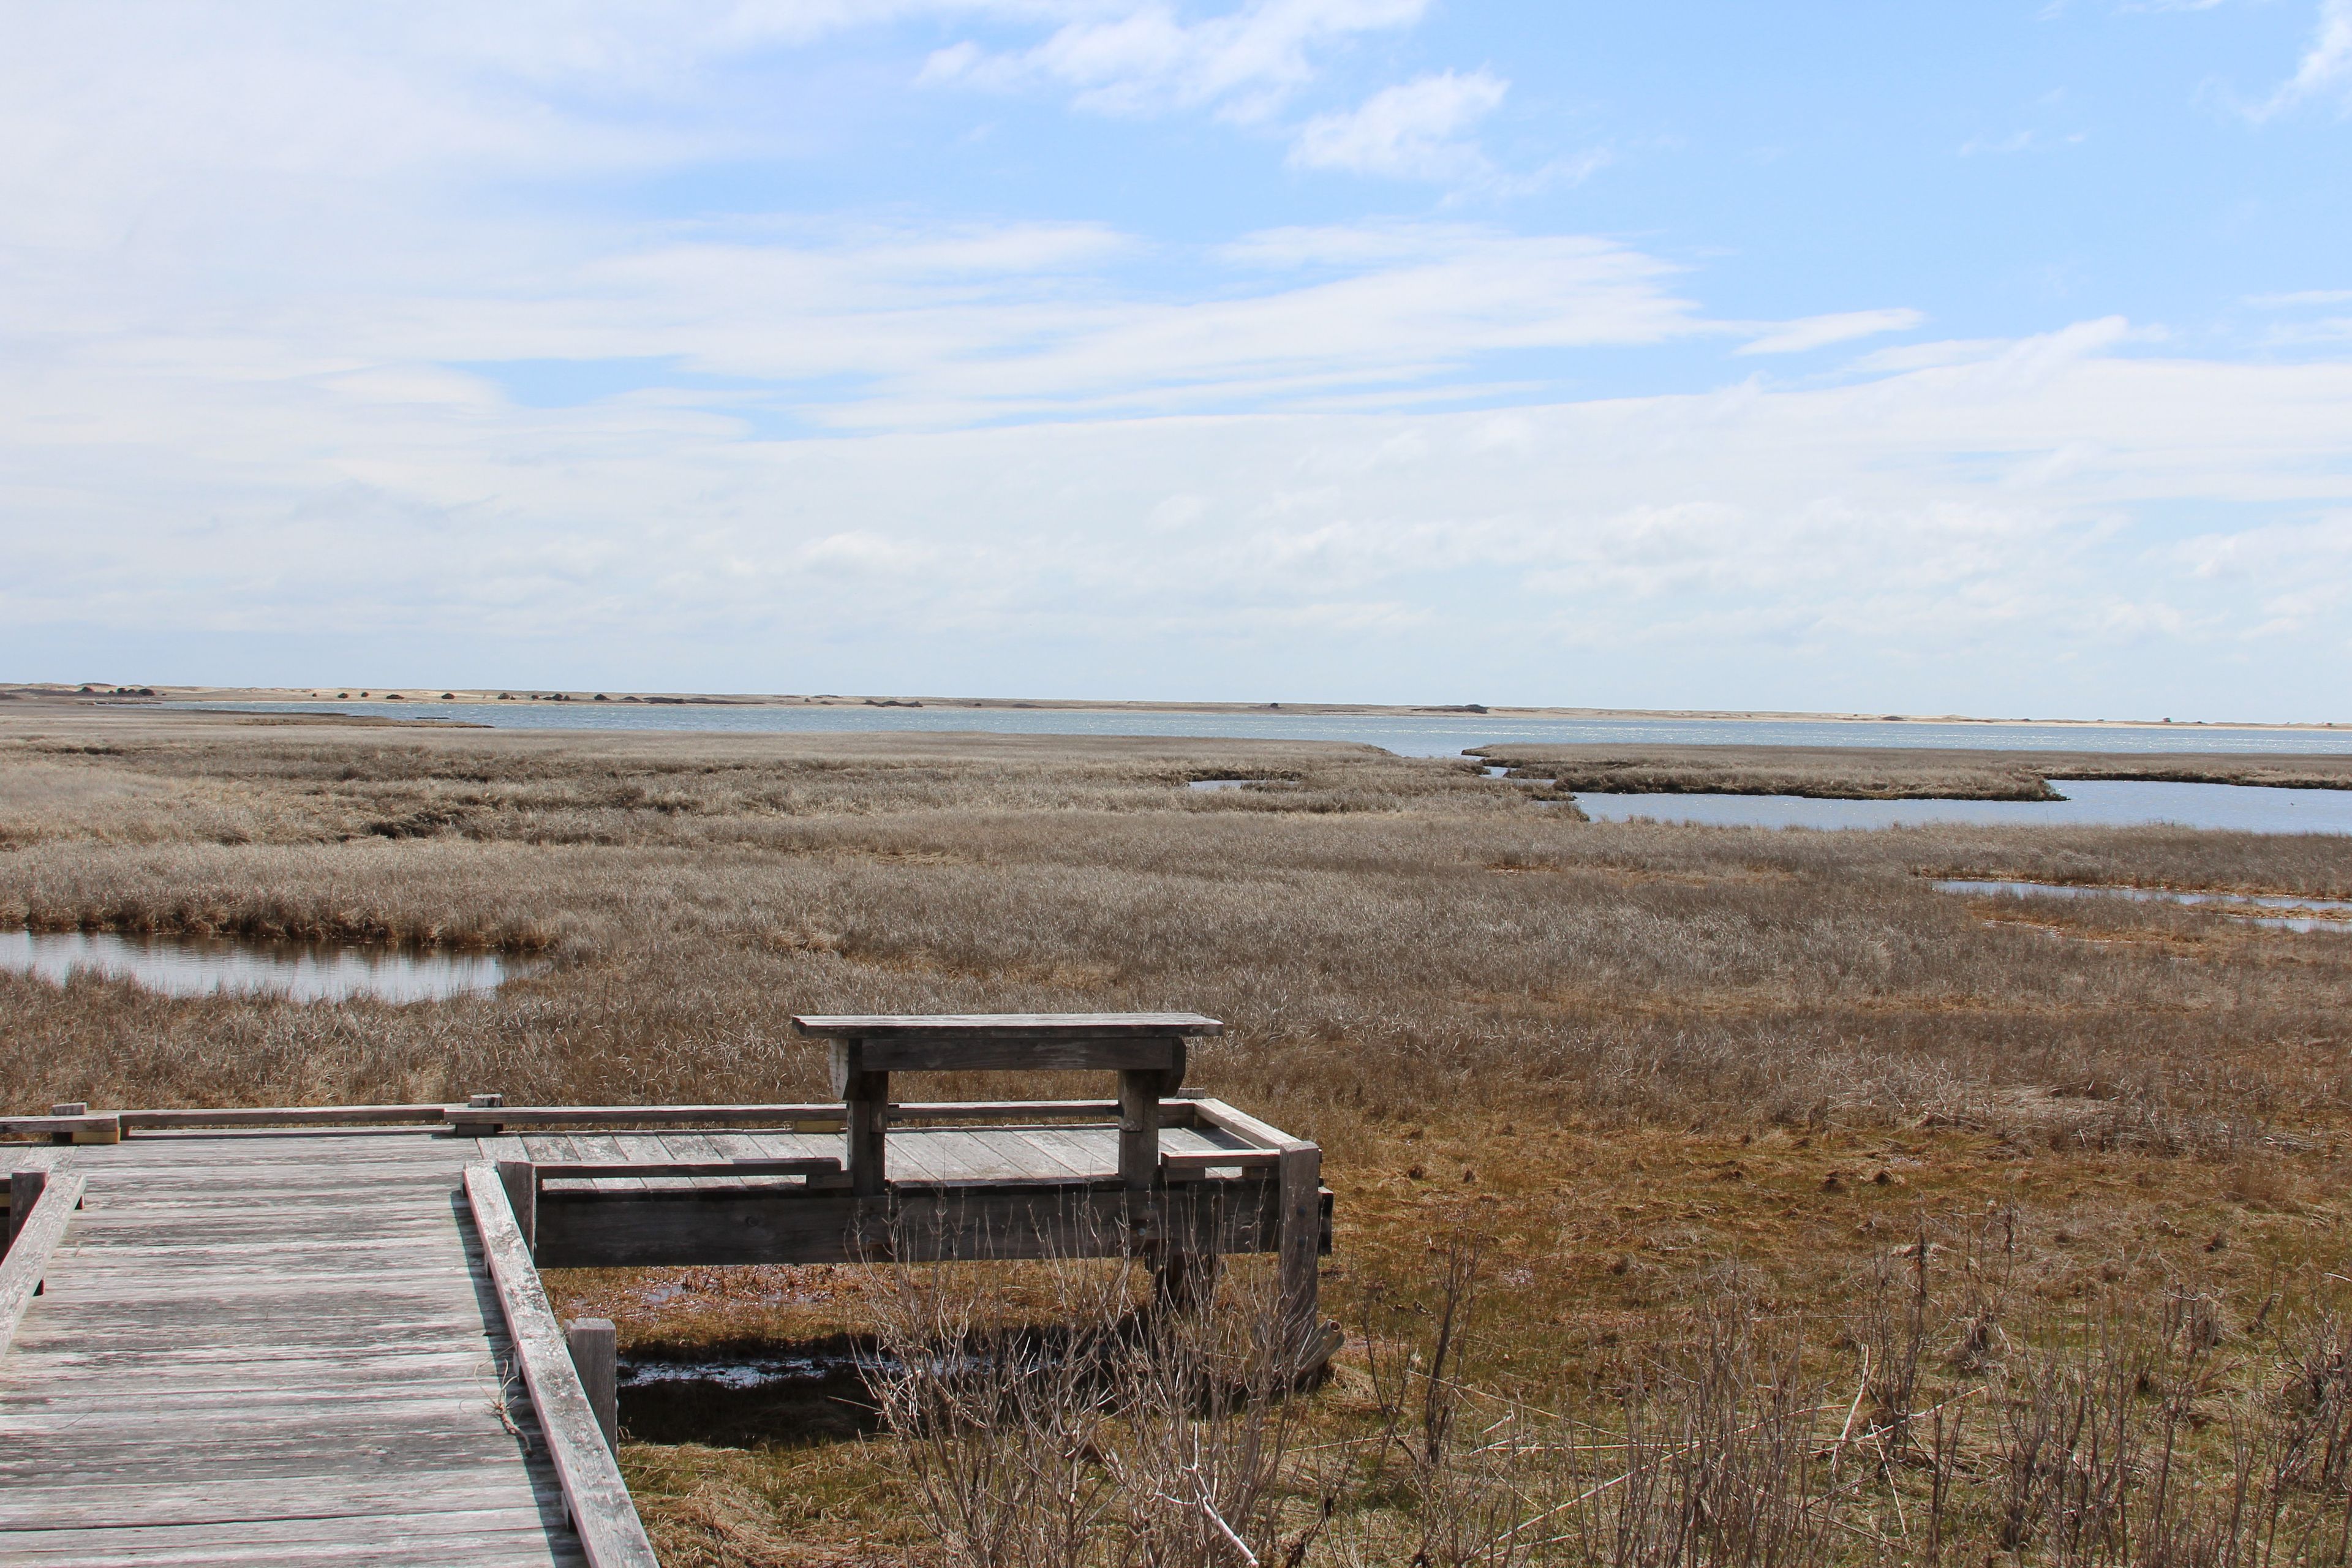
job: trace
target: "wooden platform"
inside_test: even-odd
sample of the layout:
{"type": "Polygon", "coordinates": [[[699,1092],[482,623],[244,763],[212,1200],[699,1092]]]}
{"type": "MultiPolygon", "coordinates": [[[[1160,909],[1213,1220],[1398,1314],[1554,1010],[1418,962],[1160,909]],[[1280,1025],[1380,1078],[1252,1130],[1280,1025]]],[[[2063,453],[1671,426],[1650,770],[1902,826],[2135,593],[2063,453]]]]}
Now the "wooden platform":
{"type": "Polygon", "coordinates": [[[1189,1038],[1215,1037],[1223,1025],[1195,1014],[801,1017],[794,1030],[828,1042],[838,1105],[512,1107],[486,1093],[467,1104],[106,1111],[60,1103],[47,1116],[0,1118],[0,1132],[46,1137],[68,1149],[9,1149],[11,1245],[0,1263],[0,1564],[269,1563],[656,1568],[614,1459],[613,1325],[554,1321],[538,1268],[1129,1256],[1150,1265],[1164,1301],[1190,1299],[1227,1253],[1276,1253],[1286,1353],[1300,1374],[1320,1365],[1333,1341],[1317,1313],[1318,1258],[1330,1244],[1319,1150],[1220,1101],[1180,1091],[1189,1038]],[[1116,1100],[905,1105],[890,1100],[891,1075],[910,1070],[1114,1072],[1116,1100]]]}
{"type": "Polygon", "coordinates": [[[1162,1268],[1226,1252],[1278,1252],[1299,1322],[1313,1321],[1315,1260],[1330,1235],[1316,1150],[1212,1100],[1160,1104],[1158,1178],[1139,1191],[1122,1173],[1122,1129],[1099,1102],[895,1107],[880,1149],[892,1177],[878,1195],[849,1191],[843,1107],[419,1107],[103,1113],[105,1137],[68,1147],[0,1146],[0,1170],[47,1166],[47,1188],[0,1268],[0,1564],[588,1564],[590,1568],[651,1568],[653,1559],[537,1281],[536,1265],[830,1261],[961,1257],[1140,1256],[1162,1268]],[[299,1126],[203,1128],[208,1118],[248,1124],[277,1115],[299,1126]],[[530,1128],[476,1135],[488,1116],[530,1128]],[[332,1127],[338,1112],[381,1128],[332,1127]]]}
{"type": "Polygon", "coordinates": [[[514,1365],[514,1350],[460,1186],[473,1142],[412,1132],[168,1133],[60,1152],[87,1185],[0,1360],[0,1564],[195,1563],[536,1565],[584,1563],[546,1441],[514,1365]]]}

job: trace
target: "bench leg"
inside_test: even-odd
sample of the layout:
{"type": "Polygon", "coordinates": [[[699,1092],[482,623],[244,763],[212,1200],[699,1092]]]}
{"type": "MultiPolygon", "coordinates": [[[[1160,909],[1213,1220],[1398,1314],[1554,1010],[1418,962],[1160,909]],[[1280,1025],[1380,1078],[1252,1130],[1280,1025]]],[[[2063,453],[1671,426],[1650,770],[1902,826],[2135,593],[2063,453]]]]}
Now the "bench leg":
{"type": "Polygon", "coordinates": [[[889,1074],[884,1071],[847,1075],[844,1089],[847,1127],[846,1165],[852,1194],[862,1196],[879,1196],[887,1191],[886,1135],[889,1074]]]}

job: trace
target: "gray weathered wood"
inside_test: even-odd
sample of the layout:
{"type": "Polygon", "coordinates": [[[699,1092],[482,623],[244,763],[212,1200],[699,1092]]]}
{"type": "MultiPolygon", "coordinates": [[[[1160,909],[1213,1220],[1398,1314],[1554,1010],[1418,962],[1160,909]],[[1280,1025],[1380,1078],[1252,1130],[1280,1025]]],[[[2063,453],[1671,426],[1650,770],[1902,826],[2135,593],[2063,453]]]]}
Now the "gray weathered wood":
{"type": "Polygon", "coordinates": [[[1324,1194],[1320,1183],[1320,1152],[1317,1144],[1293,1137],[1218,1100],[1204,1098],[1193,1101],[1200,1122],[1276,1154],[1279,1216],[1278,1276],[1286,1331],[1302,1367],[1325,1340],[1318,1316],[1319,1291],[1319,1257],[1328,1245],[1324,1194]]]}
{"type": "Polygon", "coordinates": [[[859,1073],[845,1076],[835,1073],[835,1088],[843,1095],[846,1118],[846,1165],[853,1192],[865,1196],[877,1195],[885,1191],[888,1181],[887,1147],[887,1075],[859,1073]]]}
{"type": "Polygon", "coordinates": [[[81,1204],[87,1178],[77,1173],[46,1173],[42,1194],[14,1237],[4,1259],[0,1258],[0,1355],[5,1354],[35,1295],[40,1291],[52,1254],[64,1235],[74,1210],[81,1204]]]}
{"type": "Polygon", "coordinates": [[[1059,1172],[1080,1181],[1091,1181],[1117,1174],[1116,1129],[1036,1127],[1020,1130],[1019,1139],[1036,1153],[1043,1172],[1059,1172]]]}
{"type": "Polygon", "coordinates": [[[1312,1146],[1214,1098],[1194,1098],[1190,1102],[1198,1123],[1228,1132],[1253,1147],[1280,1151],[1312,1146]]]}
{"type": "Polygon", "coordinates": [[[207,1108],[134,1110],[118,1113],[125,1131],[232,1128],[259,1128],[310,1126],[437,1125],[446,1120],[446,1108],[439,1104],[311,1106],[308,1107],[207,1108]]]}
{"type": "Polygon", "coordinates": [[[79,1142],[111,1142],[120,1139],[121,1122],[112,1114],[94,1115],[0,1116],[0,1133],[42,1135],[79,1142]]]}
{"type": "Polygon", "coordinates": [[[1264,1150],[1190,1150],[1164,1152],[1160,1158],[1162,1168],[1171,1176],[1231,1168],[1255,1170],[1275,1169],[1281,1156],[1277,1152],[1264,1150]]]}
{"type": "Polygon", "coordinates": [[[1278,1263],[1279,1289],[1286,1331],[1304,1357],[1306,1348],[1319,1330],[1318,1308],[1320,1246],[1323,1235],[1319,1148],[1310,1143],[1301,1148],[1283,1150],[1278,1156],[1278,1263]]]}
{"type": "MultiPolygon", "coordinates": [[[[549,1268],[855,1262],[894,1257],[906,1260],[1121,1256],[1134,1239],[1132,1194],[1114,1176],[1098,1181],[1004,1182],[961,1186],[895,1186],[886,1197],[864,1198],[840,1191],[796,1194],[649,1193],[636,1195],[541,1193],[537,1256],[549,1268]]],[[[1280,1236],[1278,1184],[1262,1172],[1235,1180],[1190,1183],[1161,1199],[1202,1227],[1199,1249],[1218,1252],[1274,1252],[1280,1236]]]]}
{"type": "Polygon", "coordinates": [[[538,1168],[529,1161],[499,1160],[493,1165],[509,1202],[509,1211],[527,1250],[535,1245],[539,1185],[538,1168]]]}
{"type": "Polygon", "coordinates": [[[829,1058],[835,1092],[855,1074],[912,1071],[1078,1071],[1150,1069],[1167,1088],[1181,1080],[1186,1059],[1182,1037],[1164,1035],[1087,1037],[987,1035],[931,1037],[918,1035],[832,1039],[829,1058]]]}
{"type": "MultiPolygon", "coordinates": [[[[498,1110],[498,1125],[518,1129],[549,1129],[562,1127],[641,1127],[793,1128],[811,1123],[837,1128],[845,1122],[844,1105],[836,1102],[806,1104],[640,1105],[506,1107],[498,1110]]],[[[900,1102],[889,1104],[888,1114],[891,1122],[1021,1119],[1035,1121],[1093,1121],[1116,1117],[1119,1108],[1115,1099],[1042,1101],[900,1102]]],[[[1171,1097],[1162,1100],[1163,1125],[1189,1125],[1194,1099],[1171,1097]]],[[[446,1111],[453,1130],[466,1136],[487,1136],[472,1129],[491,1123],[469,1120],[467,1108],[452,1107],[446,1111]]]]}
{"type": "Polygon", "coordinates": [[[583,1319],[572,1321],[566,1327],[567,1343],[583,1388],[607,1446],[617,1455],[618,1444],[616,1326],[610,1319],[583,1319]]]}
{"type": "Polygon", "coordinates": [[[752,1158],[703,1161],[649,1160],[598,1163],[586,1161],[541,1163],[532,1166],[541,1181],[631,1178],[637,1180],[714,1176],[786,1175],[818,1176],[840,1173],[844,1168],[842,1160],[830,1156],[782,1158],[752,1158]]]}
{"type": "MultiPolygon", "coordinates": [[[[170,1561],[168,1539],[121,1531],[253,1530],[253,1551],[227,1532],[208,1541],[207,1560],[537,1565],[574,1561],[541,1408],[496,1395],[507,1346],[500,1268],[461,1225],[488,1172],[465,1178],[457,1215],[448,1199],[469,1159],[591,1167],[575,1179],[533,1171],[540,1258],[550,1266],[1143,1255],[1174,1261],[1163,1286],[1180,1294],[1211,1279],[1219,1252],[1280,1252],[1294,1309],[1311,1321],[1314,1298],[1297,1293],[1299,1230],[1284,1210],[1305,1194],[1315,1252],[1328,1245],[1321,1191],[1305,1143],[1220,1105],[1181,1097],[1154,1102],[1160,1151],[1146,1187],[1120,1160],[1123,1122],[1147,1121],[1133,1089],[1126,1101],[895,1106],[874,1097],[898,1182],[866,1199],[803,1177],[736,1172],[829,1167],[846,1154],[846,1133],[783,1129],[844,1126],[847,1107],[760,1108],[705,1125],[771,1128],[697,1135],[627,1130],[663,1122],[665,1108],[608,1107],[575,1124],[604,1132],[538,1131],[476,1145],[405,1131],[155,1129],[128,1143],[75,1153],[76,1170],[98,1161],[110,1184],[74,1226],[0,1373],[0,1531],[59,1531],[57,1554],[78,1562],[170,1561]],[[310,1528],[271,1511],[286,1497],[341,1513],[320,1537],[268,1534],[310,1528]]],[[[594,1447],[608,1455],[604,1425],[581,1385],[594,1447]]],[[[547,1342],[571,1364],[569,1337],[549,1315],[547,1342]]]]}
{"type": "Polygon", "coordinates": [[[29,1215],[58,1156],[42,1151],[16,1152],[8,1156],[10,1166],[8,1227],[6,1233],[6,1243],[11,1244],[29,1215]]]}
{"type": "Polygon", "coordinates": [[[469,1165],[465,1173],[466,1192],[523,1374],[584,1553],[593,1568],[659,1568],[613,1456],[576,1371],[496,1171],[488,1165],[469,1165]]]}
{"type": "Polygon", "coordinates": [[[1156,1072],[1128,1070],[1119,1075],[1119,1116],[1118,1168],[1123,1182],[1129,1189],[1143,1190],[1156,1186],[1160,1178],[1160,1078],[1156,1072]]]}
{"type": "MultiPolygon", "coordinates": [[[[804,1120],[839,1120],[843,1110],[838,1103],[752,1104],[506,1106],[496,1110],[495,1121],[517,1129],[574,1126],[753,1126],[784,1124],[804,1120]]],[[[491,1113],[452,1106],[446,1113],[453,1125],[474,1120],[493,1121],[491,1113]]]]}
{"type": "Polygon", "coordinates": [[[1125,1036],[1167,1036],[1214,1037],[1223,1034],[1223,1025],[1218,1020],[1190,1013],[1122,1013],[1117,1014],[974,1015],[795,1016],[790,1020],[794,1032],[804,1037],[843,1038],[914,1037],[1037,1039],[1062,1037],[1100,1038],[1125,1036]]]}

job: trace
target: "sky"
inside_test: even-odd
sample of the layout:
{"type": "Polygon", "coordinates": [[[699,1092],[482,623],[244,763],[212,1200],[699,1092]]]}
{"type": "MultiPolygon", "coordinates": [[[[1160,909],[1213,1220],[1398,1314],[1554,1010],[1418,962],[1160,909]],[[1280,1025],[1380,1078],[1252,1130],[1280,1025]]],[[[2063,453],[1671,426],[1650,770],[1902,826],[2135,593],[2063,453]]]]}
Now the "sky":
{"type": "Polygon", "coordinates": [[[2141,718],[2352,720],[2352,0],[1986,0],[1927,5],[1460,0],[17,0],[0,61],[0,679],[1525,704],[2141,718]]]}

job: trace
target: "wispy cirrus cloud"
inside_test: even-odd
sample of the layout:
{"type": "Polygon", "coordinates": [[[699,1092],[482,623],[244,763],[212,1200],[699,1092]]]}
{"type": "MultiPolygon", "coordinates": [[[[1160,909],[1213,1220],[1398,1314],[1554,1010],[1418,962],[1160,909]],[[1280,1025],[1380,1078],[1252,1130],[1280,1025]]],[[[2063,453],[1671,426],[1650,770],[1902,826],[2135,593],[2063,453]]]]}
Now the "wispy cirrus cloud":
{"type": "Polygon", "coordinates": [[[2346,107],[2352,110],[2352,0],[2323,0],[2314,34],[2294,72],[2268,99],[2246,110],[2250,119],[2267,120],[2314,99],[2333,95],[2345,98],[2346,107]]]}
{"type": "Polygon", "coordinates": [[[1507,81],[1484,69],[1465,73],[1438,72],[1378,91],[1355,110],[1318,116],[1308,121],[1297,134],[1288,158],[1293,166],[1426,180],[1455,180],[1475,175],[1486,170],[1486,159],[1468,132],[1502,104],[1509,88],[1507,81]]]}
{"type": "Polygon", "coordinates": [[[1234,121],[1253,121],[1267,118],[1318,74],[1318,52],[1362,35],[1402,29],[1419,21],[1428,0],[1255,0],[1225,13],[1189,20],[1171,4],[1148,2],[1095,6],[1059,24],[1044,40],[1025,47],[992,49],[969,39],[932,53],[919,79],[931,84],[960,83],[1003,89],[1046,83],[1070,91],[1076,107],[1097,112],[1131,115],[1206,108],[1234,121]]]}
{"type": "Polygon", "coordinates": [[[1806,318],[1779,325],[1741,345],[1736,352],[1746,356],[1800,353],[1864,337],[1910,330],[1923,323],[1927,318],[1918,310],[1904,308],[1842,312],[1806,318]]]}

